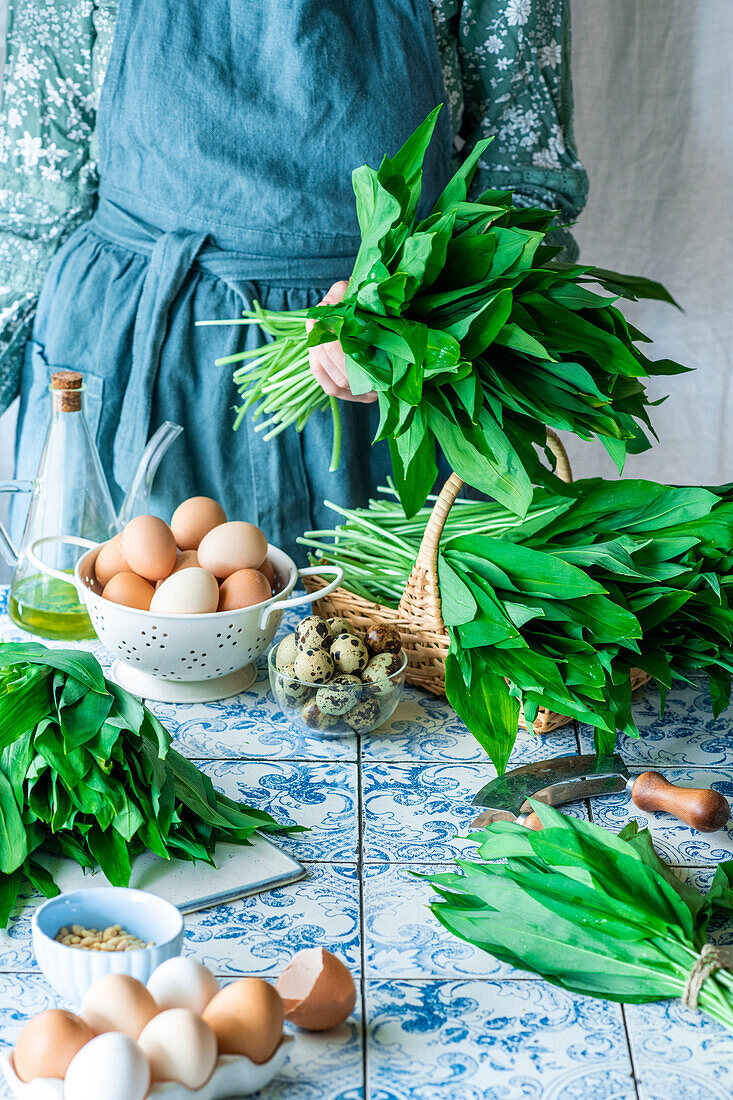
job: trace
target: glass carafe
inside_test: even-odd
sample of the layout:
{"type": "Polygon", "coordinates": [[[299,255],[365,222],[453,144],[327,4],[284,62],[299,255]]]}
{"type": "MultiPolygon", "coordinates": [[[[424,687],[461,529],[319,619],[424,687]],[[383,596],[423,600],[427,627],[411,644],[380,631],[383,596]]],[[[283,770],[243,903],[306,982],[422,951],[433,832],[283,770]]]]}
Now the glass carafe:
{"type": "MultiPolygon", "coordinates": [[[[16,555],[4,532],[0,533],[6,554],[18,557],[10,589],[8,611],[12,620],[24,629],[47,638],[64,639],[82,639],[95,637],[86,609],[78,600],[74,586],[41,574],[29,563],[25,550],[33,541],[47,536],[72,535],[99,542],[109,539],[117,531],[117,519],[99,455],[85,416],[85,392],[82,375],[72,371],[57,371],[51,377],[52,412],[36,478],[33,482],[7,484],[1,488],[32,493],[20,549],[16,555]]],[[[41,559],[71,576],[79,553],[78,546],[56,543],[42,548],[41,559]]]]}

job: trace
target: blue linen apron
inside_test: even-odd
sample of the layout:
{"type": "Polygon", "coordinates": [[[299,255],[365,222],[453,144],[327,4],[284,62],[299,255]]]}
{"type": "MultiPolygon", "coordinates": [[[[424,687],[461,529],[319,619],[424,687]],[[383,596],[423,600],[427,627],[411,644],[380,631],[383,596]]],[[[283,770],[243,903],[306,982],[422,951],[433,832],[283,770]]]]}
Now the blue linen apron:
{"type": "MultiPolygon", "coordinates": [[[[362,162],[376,166],[385,152],[393,153],[445,94],[428,0],[130,0],[121,0],[112,53],[98,112],[100,200],[93,219],[70,236],[53,261],[41,295],[24,371],[18,432],[17,477],[34,475],[48,412],[48,374],[62,367],[82,370],[88,386],[88,414],[118,505],[149,434],[166,418],[186,429],[161,464],[154,488],[154,510],[165,517],[187,495],[208,494],[221,502],[230,517],[248,518],[263,528],[271,542],[302,559],[293,541],[303,530],[333,525],[334,514],[323,507],[324,497],[348,506],[363,505],[390,470],[385,445],[370,446],[376,423],[375,407],[342,403],[343,441],[340,469],[330,475],[331,414],[314,414],[300,437],[292,428],[266,443],[247,418],[236,433],[231,429],[237,396],[229,367],[215,368],[214,360],[263,341],[255,328],[195,328],[197,319],[236,317],[255,300],[270,309],[295,309],[315,305],[335,280],[349,277],[359,242],[350,174],[362,162]]],[[[438,195],[450,173],[451,141],[448,114],[444,110],[427,160],[424,181],[424,206],[438,195]]]]}

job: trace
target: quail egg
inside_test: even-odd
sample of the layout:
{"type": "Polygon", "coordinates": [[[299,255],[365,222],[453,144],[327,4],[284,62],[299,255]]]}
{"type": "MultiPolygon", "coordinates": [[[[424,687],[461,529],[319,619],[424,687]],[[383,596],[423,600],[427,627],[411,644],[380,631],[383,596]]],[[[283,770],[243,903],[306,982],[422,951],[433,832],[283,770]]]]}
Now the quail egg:
{"type": "Polygon", "coordinates": [[[399,654],[401,650],[401,640],[399,632],[392,626],[386,623],[377,623],[371,625],[364,634],[364,640],[371,654],[392,653],[399,654]]]}
{"type": "Polygon", "coordinates": [[[332,617],[327,620],[333,639],[337,638],[340,634],[345,633],[356,635],[357,631],[353,624],[347,619],[340,617],[332,617]]]}
{"type": "Polygon", "coordinates": [[[310,615],[300,621],[295,630],[296,643],[299,649],[318,648],[328,648],[332,639],[331,631],[326,620],[320,616],[310,615]]]}
{"type": "Polygon", "coordinates": [[[336,716],[341,715],[354,706],[361,694],[356,688],[362,684],[359,676],[347,674],[341,674],[336,676],[326,685],[318,689],[315,697],[315,701],[318,707],[324,714],[336,716]]]}
{"type": "Polygon", "coordinates": [[[361,639],[351,634],[343,633],[334,640],[330,649],[330,653],[335,670],[339,673],[353,674],[362,672],[366,668],[369,661],[369,653],[365,644],[361,639]]]}
{"type": "Polygon", "coordinates": [[[311,729],[323,731],[328,730],[338,724],[339,718],[322,712],[313,698],[303,706],[301,713],[304,724],[311,729]]]}
{"type": "Polygon", "coordinates": [[[308,647],[299,649],[294,664],[295,677],[299,680],[314,684],[325,684],[332,678],[334,671],[333,659],[325,649],[308,647]]]}
{"type": "Polygon", "coordinates": [[[282,639],[277,648],[275,658],[276,667],[280,669],[293,664],[296,658],[298,649],[294,632],[290,633],[282,639]]]}
{"type": "Polygon", "coordinates": [[[403,663],[402,655],[389,652],[383,652],[374,655],[362,675],[363,683],[371,686],[371,694],[384,697],[390,694],[397,684],[390,678],[401,670],[403,663]]]}
{"type": "Polygon", "coordinates": [[[294,665],[286,665],[279,669],[276,679],[276,693],[278,700],[283,707],[290,708],[300,706],[311,697],[311,688],[299,682],[295,674],[294,665]]]}
{"type": "Polygon", "coordinates": [[[372,730],[379,724],[380,716],[380,707],[376,699],[368,698],[363,700],[344,715],[346,722],[357,732],[366,732],[372,730]]]}

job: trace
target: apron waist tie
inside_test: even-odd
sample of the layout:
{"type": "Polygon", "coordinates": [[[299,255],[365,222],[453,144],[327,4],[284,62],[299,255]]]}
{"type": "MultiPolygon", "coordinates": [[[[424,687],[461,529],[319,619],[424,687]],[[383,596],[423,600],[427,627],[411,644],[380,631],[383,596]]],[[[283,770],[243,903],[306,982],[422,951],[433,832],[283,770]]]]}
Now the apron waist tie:
{"type": "Polygon", "coordinates": [[[208,234],[174,231],[159,235],[152,250],[134,325],[132,363],[114,443],[114,479],[124,492],[129,488],[137,461],[148,440],[153,396],[170,310],[197,255],[207,241],[208,234]]]}

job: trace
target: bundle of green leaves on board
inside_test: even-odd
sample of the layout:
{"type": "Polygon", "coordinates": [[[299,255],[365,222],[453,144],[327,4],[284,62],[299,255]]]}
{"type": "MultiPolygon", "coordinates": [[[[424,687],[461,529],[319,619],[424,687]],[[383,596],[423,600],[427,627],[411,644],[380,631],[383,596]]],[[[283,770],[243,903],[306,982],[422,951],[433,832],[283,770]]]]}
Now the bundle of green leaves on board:
{"type": "Polygon", "coordinates": [[[617,836],[597,825],[567,817],[536,801],[533,806],[544,827],[536,832],[510,822],[498,822],[473,835],[481,861],[457,860],[460,872],[425,876],[440,897],[430,904],[434,915],[450,932],[508,964],[532,972],[571,992],[626,1003],[642,1003],[679,997],[733,1029],[733,973],[720,968],[697,984],[688,980],[705,945],[710,918],[733,912],[733,860],[717,865],[710,890],[704,895],[677,877],[655,854],[649,831],[632,823],[617,836]]]}
{"type": "Polygon", "coordinates": [[[25,878],[48,897],[59,893],[46,866],[48,856],[65,856],[89,871],[98,867],[113,885],[124,886],[130,882],[132,858],[147,848],[163,859],[212,861],[218,842],[245,844],[256,830],[285,831],[270,815],[237,803],[215,791],[210,779],[172,748],[169,733],[138,699],[105,678],[96,658],[83,651],[52,649],[34,643],[0,643],[0,924],[5,927],[25,878]]]}
{"type": "MultiPolygon", "coordinates": [[[[520,702],[530,723],[542,706],[594,726],[598,752],[612,752],[617,730],[639,736],[631,711],[630,669],[638,667],[652,675],[664,699],[673,678],[693,669],[707,674],[716,715],[728,704],[733,670],[733,611],[729,604],[733,558],[733,494],[730,489],[675,488],[644,481],[608,482],[595,478],[564,487],[561,495],[537,489],[526,520],[519,522],[494,502],[456,502],[450,511],[442,537],[438,567],[443,617],[452,640],[446,663],[446,689],[449,701],[488,753],[500,774],[505,769],[517,735],[520,702]]],[[[344,585],[373,600],[397,604],[416,556],[430,509],[409,520],[396,502],[378,501],[367,509],[347,511],[347,523],[333,531],[312,533],[300,540],[315,552],[314,559],[340,564],[345,570],[344,585]]]]}
{"type": "MultiPolygon", "coordinates": [[[[546,448],[546,426],[567,430],[587,440],[598,437],[622,470],[626,453],[647,449],[648,399],[644,386],[646,377],[679,373],[686,369],[668,360],[651,362],[638,347],[647,338],[627,322],[615,304],[618,298],[673,300],[658,283],[594,268],[557,262],[558,250],[545,243],[555,212],[514,206],[510,192],[488,191],[472,202],[467,197],[476,166],[488,142],[479,142],[424,219],[418,220],[423,160],[435,125],[436,110],[392,158],[385,157],[378,171],[365,166],[354,171],[353,182],[362,242],[343,302],[292,313],[267,312],[257,306],[241,320],[204,322],[258,324],[276,339],[263,347],[221,358],[217,364],[243,363],[235,374],[243,399],[237,422],[250,410],[268,439],[292,424],[301,430],[312,412],[330,405],[308,367],[308,347],[338,338],[345,352],[347,376],[353,393],[378,392],[380,419],[375,440],[389,440],[396,489],[408,516],[423,505],[437,478],[436,447],[462,479],[521,516],[531,504],[533,483],[552,484],[553,478],[537,452],[546,448]],[[597,284],[607,293],[595,293],[586,284],[597,284]],[[316,320],[308,335],[307,320],[316,320]]],[[[333,469],[338,461],[340,431],[337,400],[329,399],[334,419],[333,469]]]]}

